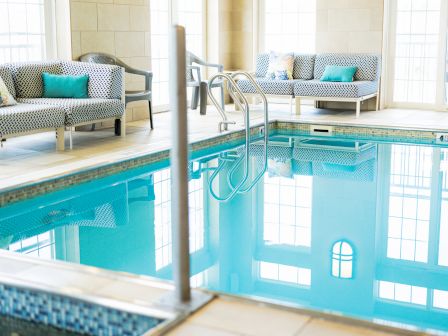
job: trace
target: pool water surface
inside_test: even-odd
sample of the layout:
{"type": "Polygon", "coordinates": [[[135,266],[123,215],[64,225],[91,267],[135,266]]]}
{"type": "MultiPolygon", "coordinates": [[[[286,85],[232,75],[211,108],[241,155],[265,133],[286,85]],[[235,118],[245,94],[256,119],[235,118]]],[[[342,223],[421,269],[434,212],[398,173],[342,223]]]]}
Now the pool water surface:
{"type": "MultiPolygon", "coordinates": [[[[240,145],[218,151],[212,149],[195,157],[189,165],[190,248],[192,265],[191,285],[231,294],[255,297],[319,311],[332,312],[379,323],[410,327],[414,329],[448,331],[448,147],[397,143],[381,143],[330,138],[309,138],[279,134],[271,137],[267,150],[262,141],[252,142],[246,166],[246,146],[240,145]]],[[[172,278],[172,248],[170,214],[170,172],[167,161],[154,164],[0,208],[0,248],[31,255],[166,279],[172,278]]]]}

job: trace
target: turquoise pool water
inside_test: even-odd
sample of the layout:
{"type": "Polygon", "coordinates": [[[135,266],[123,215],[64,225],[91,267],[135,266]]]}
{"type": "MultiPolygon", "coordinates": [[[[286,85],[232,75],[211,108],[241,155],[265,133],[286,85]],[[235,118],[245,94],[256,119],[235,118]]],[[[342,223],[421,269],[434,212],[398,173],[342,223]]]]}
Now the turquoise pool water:
{"type": "MultiPolygon", "coordinates": [[[[328,311],[375,322],[428,330],[448,331],[448,148],[414,144],[365,142],[331,138],[316,139],[277,134],[271,137],[267,151],[268,163],[264,171],[264,146],[262,142],[252,143],[249,152],[248,180],[240,189],[245,189],[260,173],[264,176],[249,190],[241,192],[227,202],[217,200],[210,192],[209,183],[217,167],[221,167],[212,185],[215,196],[225,198],[244,176],[245,168],[244,160],[236,169],[232,168],[245,152],[241,145],[219,150],[212,149],[195,154],[190,166],[190,243],[193,285],[233,294],[256,297],[299,306],[319,311],[328,311]]],[[[0,209],[0,247],[21,253],[167,279],[171,276],[170,174],[167,161],[77,186],[0,209]]]]}

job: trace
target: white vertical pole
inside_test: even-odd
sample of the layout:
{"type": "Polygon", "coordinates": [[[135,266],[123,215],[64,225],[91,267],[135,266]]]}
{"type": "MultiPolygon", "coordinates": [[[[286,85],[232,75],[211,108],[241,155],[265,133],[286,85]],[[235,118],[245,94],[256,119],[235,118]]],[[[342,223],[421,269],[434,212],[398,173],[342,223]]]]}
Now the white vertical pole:
{"type": "Polygon", "coordinates": [[[170,53],[169,57],[170,65],[170,108],[172,116],[172,138],[171,163],[171,214],[172,230],[173,252],[173,275],[175,286],[175,297],[180,302],[189,302],[191,299],[191,293],[189,280],[190,274],[189,243],[188,208],[188,173],[187,169],[188,163],[187,108],[186,81],[186,62],[185,29],[180,26],[176,25],[172,27],[170,39],[170,53]]]}

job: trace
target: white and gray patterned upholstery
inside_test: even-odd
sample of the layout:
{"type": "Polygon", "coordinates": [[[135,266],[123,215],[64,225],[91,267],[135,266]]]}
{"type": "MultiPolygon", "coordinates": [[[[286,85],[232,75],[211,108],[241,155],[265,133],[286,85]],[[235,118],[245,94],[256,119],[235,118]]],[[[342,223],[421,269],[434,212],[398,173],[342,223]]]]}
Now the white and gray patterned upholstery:
{"type": "Polygon", "coordinates": [[[377,92],[378,86],[378,81],[364,81],[342,82],[321,82],[318,78],[313,80],[296,82],[294,88],[294,95],[298,97],[306,96],[315,97],[331,97],[354,98],[362,97],[377,92]]]}
{"type": "MultiPolygon", "coordinates": [[[[341,165],[353,166],[372,159],[376,159],[377,155],[377,147],[373,146],[361,151],[342,151],[328,150],[317,147],[303,147],[299,146],[293,148],[293,159],[300,161],[306,161],[326,163],[341,165]]],[[[328,145],[331,145],[331,142],[328,142],[328,145]]]]}
{"type": "MultiPolygon", "coordinates": [[[[314,64],[315,60],[315,55],[311,54],[294,54],[294,58],[293,79],[313,79],[314,64]]],[[[269,65],[270,53],[262,53],[257,56],[256,67],[256,78],[265,78],[269,65]]]]}
{"type": "Polygon", "coordinates": [[[13,97],[14,98],[16,98],[16,93],[13,79],[12,74],[9,68],[5,66],[0,66],[0,76],[4,82],[9,92],[13,97]]]}
{"type": "Polygon", "coordinates": [[[113,118],[120,118],[124,112],[124,103],[118,99],[105,99],[95,98],[81,99],[59,98],[23,98],[18,100],[19,103],[34,104],[46,105],[58,107],[65,111],[65,126],[74,126],[81,123],[113,118]]]}
{"type": "MultiPolygon", "coordinates": [[[[287,95],[292,96],[294,91],[294,85],[300,80],[274,80],[263,78],[255,78],[255,81],[259,84],[264,94],[281,95],[287,95]]],[[[249,80],[238,80],[237,84],[243,93],[256,93],[255,89],[249,80]]]]}
{"type": "Polygon", "coordinates": [[[42,73],[46,72],[54,74],[75,75],[89,75],[89,86],[88,90],[90,98],[101,98],[120,99],[123,92],[122,90],[124,81],[122,69],[118,66],[112,65],[94,64],[81,62],[61,61],[51,61],[47,62],[12,63],[5,66],[11,69],[18,98],[40,98],[43,94],[43,86],[42,73]]]}
{"type": "Polygon", "coordinates": [[[47,62],[31,62],[6,64],[6,66],[10,68],[13,76],[17,98],[35,98],[42,97],[43,93],[43,86],[42,73],[47,72],[53,74],[62,74],[61,61],[49,61],[47,62]]]}
{"type": "Polygon", "coordinates": [[[89,98],[120,99],[121,99],[123,92],[123,85],[124,81],[122,68],[118,66],[80,62],[62,62],[62,73],[66,75],[89,75],[89,85],[88,90],[89,98]]]}
{"type": "Polygon", "coordinates": [[[354,81],[378,81],[380,74],[380,63],[381,58],[379,55],[369,54],[349,54],[327,53],[316,55],[314,67],[314,79],[320,79],[327,65],[350,66],[356,66],[357,70],[354,77],[354,81]]]}
{"type": "Polygon", "coordinates": [[[8,135],[32,131],[41,129],[58,128],[64,126],[65,118],[65,112],[61,107],[38,104],[17,104],[17,105],[2,107],[0,109],[0,138],[8,135]]]}
{"type": "Polygon", "coordinates": [[[294,61],[293,78],[295,79],[299,79],[308,80],[313,78],[314,71],[314,67],[316,55],[312,54],[295,54],[294,57],[295,57],[294,61]]]}

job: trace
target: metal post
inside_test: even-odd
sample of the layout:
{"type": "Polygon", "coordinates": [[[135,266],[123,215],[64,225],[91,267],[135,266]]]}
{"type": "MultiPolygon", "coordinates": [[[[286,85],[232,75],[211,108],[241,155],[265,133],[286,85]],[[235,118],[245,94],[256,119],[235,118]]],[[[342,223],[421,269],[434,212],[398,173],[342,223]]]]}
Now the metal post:
{"type": "Polygon", "coordinates": [[[171,214],[172,230],[173,252],[173,275],[175,286],[175,297],[180,303],[185,303],[191,300],[191,292],[189,280],[190,276],[189,234],[188,215],[188,173],[187,169],[188,163],[187,108],[186,81],[186,60],[185,29],[180,26],[176,25],[172,27],[170,39],[170,108],[172,116],[172,139],[171,162],[171,214]]]}

